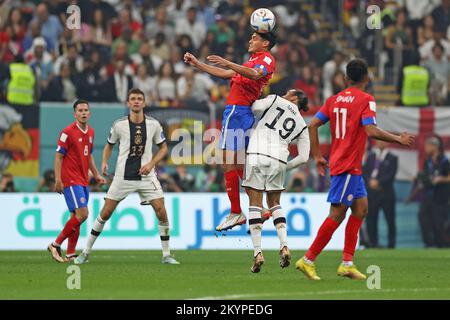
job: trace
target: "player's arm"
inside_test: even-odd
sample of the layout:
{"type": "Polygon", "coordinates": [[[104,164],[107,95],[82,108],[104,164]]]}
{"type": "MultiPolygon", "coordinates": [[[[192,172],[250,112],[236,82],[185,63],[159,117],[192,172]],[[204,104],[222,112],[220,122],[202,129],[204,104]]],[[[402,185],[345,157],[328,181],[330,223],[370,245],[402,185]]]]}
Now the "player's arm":
{"type": "Polygon", "coordinates": [[[257,68],[251,68],[247,67],[234,63],[219,56],[213,55],[207,57],[207,60],[221,67],[232,70],[233,71],[240,74],[244,77],[248,78],[252,80],[257,80],[261,78],[265,75],[265,71],[263,69],[257,68]]]}
{"type": "Polygon", "coordinates": [[[297,139],[297,145],[298,155],[293,159],[287,163],[287,170],[289,170],[297,167],[302,164],[307,162],[309,158],[310,150],[310,144],[309,133],[307,129],[307,127],[306,126],[304,130],[297,139]]]}
{"type": "Polygon", "coordinates": [[[194,67],[200,70],[208,73],[214,76],[219,77],[224,79],[228,79],[232,78],[235,74],[236,73],[232,70],[228,70],[214,66],[210,65],[204,63],[199,61],[195,56],[188,52],[184,54],[184,61],[194,67]]]}
{"type": "Polygon", "coordinates": [[[101,175],[98,170],[96,166],[94,157],[93,157],[91,153],[89,161],[89,168],[97,182],[101,184],[105,184],[106,182],[106,181],[101,175]]]}
{"type": "Polygon", "coordinates": [[[102,174],[106,176],[108,175],[108,162],[112,154],[112,153],[114,146],[114,145],[108,142],[108,143],[105,144],[102,155],[102,167],[101,165],[102,174]]]}
{"type": "Polygon", "coordinates": [[[365,130],[367,134],[369,137],[388,142],[392,142],[407,146],[411,146],[414,142],[414,136],[411,135],[405,132],[404,132],[399,135],[392,134],[380,128],[373,124],[370,124],[365,126],[365,130]]]}
{"type": "Polygon", "coordinates": [[[61,194],[63,192],[64,188],[62,181],[61,174],[62,165],[64,156],[65,155],[59,152],[56,152],[55,157],[54,163],[55,183],[55,191],[61,194]]]}
{"type": "Polygon", "coordinates": [[[327,161],[326,161],[321,154],[320,149],[318,130],[319,127],[324,124],[319,118],[313,117],[309,125],[308,130],[310,141],[310,150],[313,157],[316,163],[317,170],[320,175],[324,176],[327,165],[327,161]]]}
{"type": "Polygon", "coordinates": [[[164,141],[159,144],[158,145],[159,149],[158,151],[149,163],[146,164],[140,168],[139,173],[141,175],[148,175],[155,166],[157,164],[166,156],[168,152],[168,148],[167,143],[164,141]]]}

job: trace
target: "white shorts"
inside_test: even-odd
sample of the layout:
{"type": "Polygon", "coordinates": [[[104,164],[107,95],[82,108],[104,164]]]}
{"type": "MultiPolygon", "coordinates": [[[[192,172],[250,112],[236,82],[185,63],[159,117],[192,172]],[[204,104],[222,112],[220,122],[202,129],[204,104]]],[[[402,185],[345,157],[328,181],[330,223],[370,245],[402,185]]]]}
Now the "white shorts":
{"type": "Polygon", "coordinates": [[[152,200],[163,198],[163,191],[159,181],[156,177],[152,177],[149,179],[133,181],[135,180],[126,180],[114,178],[112,183],[108,190],[106,197],[108,199],[114,200],[119,202],[125,198],[131,193],[138,192],[141,201],[140,205],[149,205],[152,200]]]}
{"type": "Polygon", "coordinates": [[[263,191],[282,191],[286,188],[284,187],[286,174],[286,164],[278,160],[263,155],[249,154],[246,158],[245,170],[244,175],[244,180],[242,184],[243,187],[249,187],[256,190],[263,191]]]}

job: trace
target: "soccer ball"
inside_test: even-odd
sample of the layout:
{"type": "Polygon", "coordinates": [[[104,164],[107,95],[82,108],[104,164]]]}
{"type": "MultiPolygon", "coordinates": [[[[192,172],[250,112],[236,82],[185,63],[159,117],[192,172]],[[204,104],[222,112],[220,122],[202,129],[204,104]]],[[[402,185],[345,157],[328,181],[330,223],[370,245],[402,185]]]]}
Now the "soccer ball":
{"type": "Polygon", "coordinates": [[[264,33],[270,32],[274,29],[276,22],[275,16],[272,11],[266,8],[259,8],[254,11],[251,16],[250,20],[250,24],[253,29],[257,32],[264,33]]]}

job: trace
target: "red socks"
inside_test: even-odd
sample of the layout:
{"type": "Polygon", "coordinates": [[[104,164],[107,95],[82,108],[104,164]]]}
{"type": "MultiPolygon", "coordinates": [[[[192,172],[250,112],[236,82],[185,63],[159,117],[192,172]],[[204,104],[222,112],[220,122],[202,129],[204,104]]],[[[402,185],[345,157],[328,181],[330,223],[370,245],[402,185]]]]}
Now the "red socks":
{"type": "Polygon", "coordinates": [[[313,262],[325,247],[327,245],[336,229],[339,227],[339,223],[335,221],[330,218],[326,218],[326,219],[321,226],[312,245],[311,246],[305,256],[305,257],[313,262]]]}
{"type": "Polygon", "coordinates": [[[72,232],[68,238],[68,244],[67,251],[66,255],[72,255],[76,253],[76,247],[80,232],[80,226],[77,226],[74,232],[72,232]]]}
{"type": "Polygon", "coordinates": [[[343,261],[352,261],[356,246],[359,231],[362,224],[363,220],[352,215],[350,215],[349,219],[346,226],[345,233],[345,242],[343,254],[343,261]]]}
{"type": "Polygon", "coordinates": [[[231,205],[231,213],[233,213],[237,214],[241,213],[240,200],[239,187],[240,189],[239,180],[239,175],[237,171],[238,170],[233,170],[224,173],[226,189],[231,205]]]}
{"type": "Polygon", "coordinates": [[[55,242],[60,245],[61,245],[64,240],[70,236],[71,236],[71,234],[75,232],[78,227],[78,230],[81,224],[79,220],[77,219],[75,215],[72,215],[72,216],[65,225],[64,229],[62,231],[57,238],[55,242]]]}

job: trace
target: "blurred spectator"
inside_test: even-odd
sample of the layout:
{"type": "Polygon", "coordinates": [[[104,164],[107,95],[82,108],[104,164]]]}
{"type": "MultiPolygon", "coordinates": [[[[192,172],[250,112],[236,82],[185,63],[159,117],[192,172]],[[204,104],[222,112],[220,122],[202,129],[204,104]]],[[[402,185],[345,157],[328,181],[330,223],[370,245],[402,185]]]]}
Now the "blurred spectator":
{"type": "Polygon", "coordinates": [[[122,33],[120,37],[116,38],[113,42],[111,49],[112,49],[112,54],[115,55],[115,52],[119,44],[125,44],[127,52],[127,55],[130,56],[139,52],[139,47],[140,49],[141,42],[137,37],[133,35],[132,31],[129,27],[125,27],[122,29],[122,33]]]}
{"type": "Polygon", "coordinates": [[[57,58],[54,64],[54,71],[55,75],[60,73],[60,69],[62,64],[66,64],[69,66],[71,74],[75,74],[81,72],[83,69],[83,57],[78,53],[76,45],[72,43],[68,45],[67,50],[65,53],[57,58]]]}
{"type": "Polygon", "coordinates": [[[125,10],[120,11],[117,19],[112,23],[111,28],[111,32],[113,39],[117,39],[117,38],[121,37],[124,30],[126,28],[131,30],[131,33],[134,33],[139,34],[142,30],[142,25],[138,22],[133,20],[131,17],[130,11],[127,9],[123,9],[125,10]]]}
{"type": "Polygon", "coordinates": [[[34,39],[40,37],[44,38],[45,41],[47,46],[48,51],[51,52],[53,51],[55,47],[55,43],[51,42],[53,41],[47,37],[42,35],[41,32],[41,25],[39,21],[37,20],[33,20],[35,21],[30,22],[29,26],[28,31],[22,43],[24,52],[26,52],[32,47],[34,39]]]}
{"type": "Polygon", "coordinates": [[[177,185],[171,176],[166,172],[167,158],[166,158],[162,160],[155,166],[155,171],[162,188],[164,192],[182,192],[181,188],[177,185]]]}
{"type": "Polygon", "coordinates": [[[282,60],[277,62],[277,66],[273,76],[269,83],[268,90],[266,90],[272,94],[276,94],[282,96],[293,84],[295,79],[292,73],[292,70],[286,70],[286,62],[282,60]]]}
{"type": "Polygon", "coordinates": [[[335,48],[334,42],[332,38],[331,30],[328,28],[322,28],[318,38],[317,36],[307,47],[309,58],[317,64],[315,65],[322,66],[326,61],[330,60],[333,54],[336,49],[335,48]]]}
{"type": "Polygon", "coordinates": [[[193,106],[200,104],[206,104],[210,99],[210,92],[215,84],[208,75],[204,73],[195,72],[193,68],[187,67],[183,75],[177,81],[177,90],[179,97],[179,99],[189,103],[193,106]]]}
{"type": "Polygon", "coordinates": [[[36,189],[36,192],[54,192],[55,188],[55,176],[54,171],[53,169],[49,169],[44,172],[43,176],[40,181],[39,184],[36,189]]]}
{"type": "Polygon", "coordinates": [[[176,25],[176,22],[185,18],[188,10],[192,5],[192,1],[190,0],[172,0],[170,1],[171,3],[167,6],[168,18],[169,20],[172,25],[176,25]]]}
{"type": "Polygon", "coordinates": [[[176,82],[174,68],[171,62],[165,61],[161,66],[156,79],[156,93],[157,99],[161,102],[167,103],[173,101],[177,99],[176,82]]]}
{"type": "MultiPolygon", "coordinates": [[[[90,57],[84,60],[82,72],[74,75],[74,83],[76,87],[77,93],[77,97],[80,99],[84,99],[90,101],[103,101],[102,92],[102,87],[103,81],[100,76],[99,69],[99,63],[94,63],[90,57]]],[[[99,53],[93,52],[92,57],[99,53]]]]}
{"type": "Polygon", "coordinates": [[[378,216],[380,209],[382,209],[388,226],[388,248],[394,248],[396,243],[396,229],[395,218],[396,198],[394,186],[395,177],[397,172],[398,164],[398,157],[391,153],[388,148],[388,143],[380,140],[376,140],[376,149],[368,155],[367,159],[363,168],[363,174],[367,189],[369,202],[368,216],[366,220],[370,247],[379,247],[378,236],[378,216]]]}
{"type": "MultiPolygon", "coordinates": [[[[235,38],[235,34],[234,30],[230,26],[225,17],[220,15],[216,15],[216,23],[210,27],[210,31],[213,37],[211,40],[213,41],[213,46],[210,48],[214,50],[214,54],[223,55],[226,50],[226,48],[232,44],[235,38]]],[[[249,38],[245,39],[240,39],[246,42],[243,43],[247,44],[249,40],[249,38]]]]}
{"type": "Polygon", "coordinates": [[[142,63],[138,67],[136,76],[133,79],[133,86],[139,89],[144,92],[145,98],[145,102],[147,106],[151,105],[154,100],[156,95],[154,91],[156,85],[156,81],[155,77],[151,77],[148,73],[148,69],[146,64],[142,63]]]}
{"type": "Polygon", "coordinates": [[[418,27],[417,36],[417,43],[420,47],[421,46],[428,41],[433,39],[434,21],[432,15],[428,15],[424,17],[422,25],[418,27]]]}
{"type": "Polygon", "coordinates": [[[195,185],[195,180],[193,176],[186,171],[186,167],[184,165],[180,165],[176,167],[176,171],[173,175],[172,173],[172,178],[182,191],[182,192],[186,192],[193,191],[194,183],[195,185]]]}
{"type": "Polygon", "coordinates": [[[403,9],[397,12],[395,24],[388,27],[385,38],[385,47],[386,47],[389,59],[388,65],[392,66],[394,62],[394,50],[402,50],[402,61],[406,61],[407,56],[410,55],[413,49],[413,36],[411,28],[407,24],[407,12],[403,9]]]}
{"type": "Polygon", "coordinates": [[[151,76],[155,76],[160,67],[162,63],[162,59],[158,56],[152,53],[152,46],[147,40],[141,43],[138,53],[131,55],[131,59],[136,66],[143,64],[147,67],[147,74],[151,76]]]}
{"type": "Polygon", "coordinates": [[[308,46],[311,42],[311,41],[315,36],[316,29],[307,12],[302,11],[297,15],[297,19],[294,25],[288,29],[288,33],[293,34],[298,34],[298,42],[303,46],[308,46]]]}
{"type": "Polygon", "coordinates": [[[431,84],[430,87],[430,96],[432,105],[444,105],[447,101],[449,80],[450,76],[450,63],[448,59],[444,56],[444,49],[442,45],[438,43],[433,48],[433,56],[424,62],[424,67],[429,71],[431,84]]]}
{"type": "Polygon", "coordinates": [[[5,66],[10,70],[0,70],[3,71],[7,71],[8,75],[1,75],[4,80],[8,80],[6,91],[6,97],[9,104],[27,106],[31,105],[37,102],[38,99],[39,85],[36,79],[36,75],[30,66],[24,63],[22,56],[19,55],[15,57],[15,62],[5,66]]]}
{"type": "Polygon", "coordinates": [[[178,37],[184,34],[190,36],[192,40],[193,45],[195,49],[198,49],[201,43],[204,38],[206,33],[206,26],[196,19],[197,18],[196,7],[191,7],[186,11],[186,16],[179,20],[175,20],[175,32],[178,37]]]}
{"type": "Polygon", "coordinates": [[[216,13],[227,17],[228,21],[232,22],[233,23],[237,23],[244,9],[242,2],[237,0],[224,0],[226,1],[221,1],[217,8],[216,13]]]}
{"type": "Polygon", "coordinates": [[[333,77],[332,84],[332,95],[335,95],[342,91],[346,89],[347,87],[345,80],[345,73],[341,71],[337,71],[334,75],[333,77]]]}
{"type": "Polygon", "coordinates": [[[314,80],[312,67],[309,65],[305,65],[302,69],[301,73],[301,77],[294,82],[294,87],[299,89],[303,91],[307,95],[310,105],[319,105],[319,89],[318,85],[314,80]]]}
{"type": "Polygon", "coordinates": [[[69,62],[63,62],[60,68],[60,73],[51,80],[49,85],[46,91],[42,94],[41,100],[46,101],[50,101],[71,102],[75,101],[77,97],[77,90],[73,80],[73,74],[70,68],[69,62]]]}
{"type": "Polygon", "coordinates": [[[145,29],[145,36],[149,39],[156,39],[157,35],[161,33],[164,37],[165,41],[169,42],[170,44],[174,43],[175,39],[175,30],[173,26],[168,23],[167,16],[167,11],[165,7],[161,5],[156,11],[155,20],[148,23],[145,29]]]}
{"type": "Polygon", "coordinates": [[[99,50],[99,51],[104,59],[109,59],[110,55],[110,47],[112,43],[112,39],[111,28],[110,24],[104,14],[104,11],[98,8],[93,12],[92,25],[90,29],[90,38],[95,49],[99,50]]]}
{"type": "Polygon", "coordinates": [[[224,184],[224,175],[221,167],[214,163],[209,165],[205,164],[203,167],[204,173],[200,173],[196,175],[196,180],[195,184],[196,186],[196,190],[203,192],[221,192],[225,191],[224,184]]]}
{"type": "Polygon", "coordinates": [[[176,43],[178,50],[179,51],[184,53],[187,52],[194,52],[195,49],[193,44],[192,39],[188,34],[183,34],[179,36],[177,41],[176,43]]]}
{"type": "Polygon", "coordinates": [[[153,42],[153,50],[154,54],[163,60],[169,60],[170,56],[170,47],[166,41],[166,37],[165,37],[164,33],[160,32],[155,35],[155,38],[153,42]]]}
{"type": "Polygon", "coordinates": [[[19,8],[12,8],[9,13],[5,26],[2,28],[0,28],[0,59],[4,62],[13,62],[15,56],[24,54],[24,49],[22,44],[24,40],[26,33],[26,24],[24,19],[19,8]]]}
{"type": "Polygon", "coordinates": [[[430,77],[427,69],[419,65],[419,59],[418,55],[411,55],[409,59],[412,63],[407,63],[403,69],[400,80],[401,86],[401,101],[402,105],[409,106],[424,106],[429,104],[429,82],[430,77]]]}
{"type": "Polygon", "coordinates": [[[208,30],[210,26],[214,24],[215,20],[214,15],[215,17],[215,10],[211,5],[209,0],[198,0],[197,3],[197,20],[201,22],[205,27],[208,30]]]}
{"type": "Polygon", "coordinates": [[[35,73],[40,91],[41,92],[46,91],[47,87],[53,76],[53,64],[51,55],[46,50],[46,42],[43,37],[34,38],[33,45],[29,51],[25,53],[25,62],[31,66],[35,73]]]}
{"type": "Polygon", "coordinates": [[[420,204],[419,217],[423,241],[426,247],[444,247],[448,246],[446,240],[444,227],[448,219],[450,190],[450,163],[443,151],[443,146],[441,138],[437,136],[431,136],[426,140],[425,147],[426,159],[423,165],[423,169],[418,175],[415,181],[415,185],[409,199],[412,199],[419,189],[424,191],[424,197],[420,204]]]}
{"type": "Polygon", "coordinates": [[[433,10],[432,15],[436,26],[438,31],[442,33],[447,33],[448,29],[450,25],[450,0],[442,0],[442,3],[438,7],[433,10]]]}
{"type": "Polygon", "coordinates": [[[446,38],[446,34],[442,32],[440,32],[435,26],[433,34],[433,38],[427,41],[420,46],[418,50],[419,50],[420,56],[423,59],[427,59],[431,57],[433,53],[433,48],[435,44],[440,43],[444,48],[444,53],[445,57],[450,58],[450,41],[446,38]]]}
{"type": "Polygon", "coordinates": [[[338,51],[333,54],[333,59],[326,62],[323,67],[322,73],[323,91],[322,95],[324,100],[333,95],[334,93],[333,87],[333,83],[334,75],[339,71],[343,72],[345,75],[346,69],[345,55],[342,52],[338,51]]]}
{"type": "Polygon", "coordinates": [[[114,63],[114,71],[113,76],[108,79],[105,85],[104,90],[104,96],[107,101],[114,101],[118,102],[125,103],[127,99],[127,94],[129,90],[133,87],[133,83],[132,79],[130,75],[126,74],[125,70],[126,64],[124,60],[116,60],[114,63]]]}
{"type": "Polygon", "coordinates": [[[63,32],[63,27],[58,17],[50,14],[48,10],[48,6],[45,2],[39,4],[36,8],[36,13],[33,21],[38,21],[41,26],[41,33],[44,38],[48,38],[55,47],[57,46],[59,39],[60,34],[63,32]]]}
{"type": "Polygon", "coordinates": [[[4,173],[0,181],[0,192],[17,192],[17,191],[15,187],[13,177],[12,175],[8,173],[4,173]]]}

